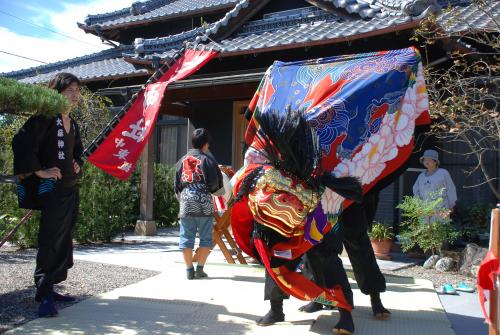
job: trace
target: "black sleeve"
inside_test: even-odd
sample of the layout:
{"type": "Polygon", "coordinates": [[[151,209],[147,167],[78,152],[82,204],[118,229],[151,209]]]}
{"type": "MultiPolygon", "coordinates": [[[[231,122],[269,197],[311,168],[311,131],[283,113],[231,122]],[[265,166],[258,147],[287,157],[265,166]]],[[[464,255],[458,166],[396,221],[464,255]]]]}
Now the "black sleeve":
{"type": "Polygon", "coordinates": [[[209,192],[214,193],[223,187],[223,180],[221,171],[217,164],[217,162],[208,155],[205,155],[205,159],[203,163],[203,172],[205,177],[205,181],[207,185],[209,192]]]}
{"type": "Polygon", "coordinates": [[[14,155],[14,174],[16,175],[35,172],[41,170],[42,168],[39,155],[39,151],[50,124],[50,120],[41,115],[30,117],[14,137],[12,141],[12,147],[14,155]]]}
{"type": "Polygon", "coordinates": [[[82,155],[84,150],[78,125],[77,124],[74,120],[73,120],[75,127],[75,140],[73,156],[76,162],[82,167],[84,162],[83,163],[83,159],[82,155]]]}

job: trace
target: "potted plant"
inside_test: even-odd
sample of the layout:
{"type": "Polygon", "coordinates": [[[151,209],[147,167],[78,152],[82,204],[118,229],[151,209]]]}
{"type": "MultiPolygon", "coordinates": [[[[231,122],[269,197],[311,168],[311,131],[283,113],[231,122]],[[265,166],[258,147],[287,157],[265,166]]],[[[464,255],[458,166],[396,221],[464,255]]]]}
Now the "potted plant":
{"type": "Polygon", "coordinates": [[[392,227],[385,223],[374,222],[371,229],[368,233],[376,258],[384,260],[391,260],[390,252],[394,235],[392,231],[392,227]]]}

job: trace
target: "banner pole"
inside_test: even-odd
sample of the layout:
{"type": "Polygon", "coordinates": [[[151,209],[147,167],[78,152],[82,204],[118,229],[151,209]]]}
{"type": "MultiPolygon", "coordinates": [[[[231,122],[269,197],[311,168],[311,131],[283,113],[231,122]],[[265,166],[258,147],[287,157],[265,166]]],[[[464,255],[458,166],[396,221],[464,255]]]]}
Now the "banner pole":
{"type": "Polygon", "coordinates": [[[104,140],[107,136],[115,127],[123,117],[132,105],[138,96],[141,91],[145,90],[146,86],[150,84],[158,81],[161,77],[184,53],[186,49],[185,45],[176,52],[172,58],[171,57],[167,63],[168,64],[164,64],[158,69],[154,73],[141,88],[139,92],[135,93],[131,98],[121,109],[108,123],[100,133],[96,137],[85,149],[82,155],[83,157],[88,158],[99,146],[104,140]]]}

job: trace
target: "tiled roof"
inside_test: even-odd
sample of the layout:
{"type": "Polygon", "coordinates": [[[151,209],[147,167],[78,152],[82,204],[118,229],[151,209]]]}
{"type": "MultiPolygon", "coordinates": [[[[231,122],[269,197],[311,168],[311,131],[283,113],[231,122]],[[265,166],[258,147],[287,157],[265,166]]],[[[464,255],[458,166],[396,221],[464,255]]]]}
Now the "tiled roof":
{"type": "Polygon", "coordinates": [[[124,56],[132,58],[133,57],[140,57],[151,58],[147,56],[159,54],[161,54],[160,58],[166,58],[173,55],[175,51],[181,48],[184,42],[192,39],[204,29],[202,28],[196,28],[189,31],[174,35],[171,35],[167,37],[150,39],[137,38],[134,43],[135,48],[133,53],[124,53],[124,56]]]}
{"type": "Polygon", "coordinates": [[[393,16],[400,16],[400,15],[416,17],[421,15],[429,8],[433,11],[439,10],[439,8],[446,7],[450,4],[454,6],[464,4],[469,4],[471,0],[322,0],[326,3],[332,4],[337,8],[341,8],[345,10],[350,14],[357,14],[364,19],[368,19],[376,17],[383,18],[393,16]]]}
{"type": "Polygon", "coordinates": [[[385,18],[374,18],[368,21],[360,19],[356,20],[344,20],[332,14],[325,15],[325,12],[312,12],[305,16],[289,19],[285,18],[273,21],[269,19],[265,19],[248,23],[236,34],[229,38],[218,43],[222,48],[221,52],[230,53],[242,51],[263,49],[289,45],[310,43],[313,42],[348,38],[357,35],[389,28],[412,22],[412,18],[401,16],[397,16],[385,18]]]}
{"type": "Polygon", "coordinates": [[[5,73],[0,74],[0,76],[12,78],[16,79],[22,82],[33,83],[40,83],[49,81],[54,75],[60,72],[71,72],[83,81],[88,81],[99,78],[99,79],[110,78],[120,76],[127,76],[146,75],[149,73],[144,69],[137,69],[131,64],[124,61],[122,54],[133,50],[133,46],[121,46],[119,47],[110,49],[89,55],[28,69],[5,73]]]}
{"type": "MultiPolygon", "coordinates": [[[[327,0],[352,12],[356,10],[360,13],[367,8],[359,4],[370,3],[371,8],[378,4],[380,9],[374,17],[368,20],[364,19],[350,19],[343,16],[339,17],[311,7],[278,13],[265,17],[261,20],[248,22],[228,39],[218,42],[222,53],[232,53],[286,46],[308,44],[321,41],[352,38],[358,35],[384,30],[397,29],[418,24],[420,16],[430,10],[435,10],[435,5],[442,7],[454,5],[453,12],[443,11],[438,17],[438,22],[450,31],[463,31],[469,29],[498,29],[489,15],[493,15],[498,22],[500,2],[489,5],[486,10],[470,4],[470,0],[419,0],[327,0]],[[453,17],[453,25],[444,26],[450,17],[453,17]],[[419,17],[416,17],[406,14],[413,13],[419,17]],[[396,11],[399,5],[400,10],[396,11]]],[[[214,43],[208,45],[213,48],[214,43]]]]}
{"type": "Polygon", "coordinates": [[[134,22],[145,21],[158,18],[167,18],[173,16],[188,16],[196,12],[200,12],[208,10],[230,8],[239,2],[239,0],[150,0],[143,2],[135,2],[130,7],[104,14],[90,15],[85,19],[85,25],[80,25],[81,28],[88,28],[97,25],[102,29],[112,28],[114,26],[123,26],[134,22]]]}
{"type": "Polygon", "coordinates": [[[464,31],[469,29],[480,30],[498,31],[498,25],[493,20],[500,23],[500,1],[494,1],[483,8],[479,8],[475,5],[471,5],[464,7],[455,8],[453,12],[445,10],[443,12],[438,18],[438,22],[447,32],[454,33],[464,31]]]}
{"type": "Polygon", "coordinates": [[[239,2],[219,20],[211,24],[205,28],[196,28],[186,32],[161,38],[149,39],[144,39],[140,38],[135,40],[135,54],[127,53],[123,55],[133,62],[135,60],[151,60],[156,57],[157,58],[164,59],[172,57],[182,46],[186,42],[192,42],[197,43],[206,42],[210,36],[214,36],[221,31],[221,28],[227,27],[230,21],[239,19],[239,14],[244,10],[251,6],[251,0],[239,0],[239,2]]]}
{"type": "MultiPolygon", "coordinates": [[[[378,8],[375,16],[369,19],[354,16],[348,17],[335,15],[313,6],[274,13],[264,15],[263,19],[247,22],[228,38],[216,43],[210,42],[206,46],[218,49],[223,53],[236,53],[325,41],[329,40],[353,38],[357,35],[384,30],[396,29],[418,24],[418,19],[401,12],[402,4],[412,4],[416,6],[410,9],[406,7],[406,12],[411,12],[420,15],[437,2],[433,0],[415,0],[411,1],[395,0],[326,0],[352,13],[366,13],[367,8],[378,8]],[[362,5],[370,3],[369,7],[362,5]]],[[[154,56],[163,59],[171,57],[180,46],[180,39],[176,35],[171,37],[146,40],[141,40],[139,49],[136,44],[135,55],[128,55],[136,59],[151,60],[154,56]]],[[[455,8],[472,27],[483,29],[493,24],[484,12],[472,5],[455,8]]],[[[439,0],[439,6],[447,6],[451,4],[457,6],[463,6],[466,1],[462,0],[439,0]]],[[[469,28],[462,24],[457,23],[450,28],[461,30],[469,28]]],[[[445,10],[439,18],[439,22],[445,22],[449,14],[445,10]]],[[[221,20],[210,27],[227,24],[227,20],[221,20]]],[[[193,36],[200,31],[192,31],[183,34],[193,36]]],[[[493,9],[499,8],[496,4],[493,9]]]]}

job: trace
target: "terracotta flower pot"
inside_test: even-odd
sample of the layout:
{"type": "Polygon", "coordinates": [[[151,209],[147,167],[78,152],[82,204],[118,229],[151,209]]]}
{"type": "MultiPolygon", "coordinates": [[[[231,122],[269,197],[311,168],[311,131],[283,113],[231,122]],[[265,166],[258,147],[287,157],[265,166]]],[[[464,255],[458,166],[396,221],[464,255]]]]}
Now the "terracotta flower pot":
{"type": "Polygon", "coordinates": [[[389,260],[391,259],[390,252],[392,244],[392,240],[371,240],[371,242],[376,258],[383,260],[389,260]]]}

